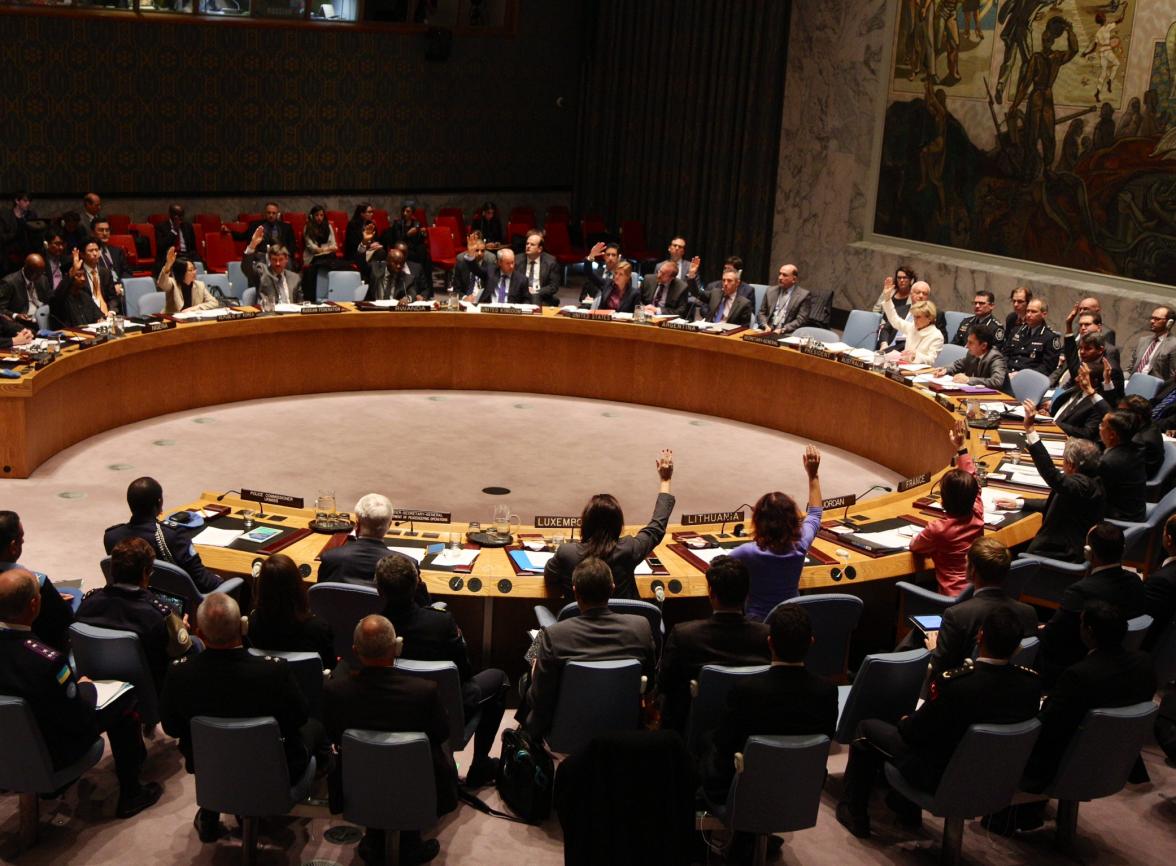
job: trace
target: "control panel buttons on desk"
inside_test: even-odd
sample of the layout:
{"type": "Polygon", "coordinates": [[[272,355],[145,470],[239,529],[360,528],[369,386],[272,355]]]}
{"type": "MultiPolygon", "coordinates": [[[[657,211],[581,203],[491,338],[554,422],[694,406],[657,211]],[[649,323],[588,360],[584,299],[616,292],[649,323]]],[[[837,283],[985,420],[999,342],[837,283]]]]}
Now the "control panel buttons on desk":
{"type": "Polygon", "coordinates": [[[467,586],[470,591],[475,593],[480,591],[482,588],[482,580],[476,577],[472,577],[467,581],[467,586]]]}
{"type": "Polygon", "coordinates": [[[455,592],[460,591],[463,587],[465,582],[463,578],[459,576],[454,576],[449,579],[448,584],[450,590],[455,592]]]}
{"type": "Polygon", "coordinates": [[[504,578],[498,581],[497,586],[498,590],[503,594],[509,594],[513,587],[512,581],[507,578],[504,578]]]}

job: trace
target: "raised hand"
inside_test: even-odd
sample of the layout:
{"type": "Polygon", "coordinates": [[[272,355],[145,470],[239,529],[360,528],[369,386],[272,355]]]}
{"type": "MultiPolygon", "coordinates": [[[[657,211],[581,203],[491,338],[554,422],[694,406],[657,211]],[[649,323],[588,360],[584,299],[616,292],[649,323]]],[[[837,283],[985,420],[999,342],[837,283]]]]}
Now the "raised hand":
{"type": "Polygon", "coordinates": [[[1031,400],[1026,400],[1021,403],[1024,410],[1024,416],[1023,425],[1026,432],[1032,431],[1034,427],[1036,414],[1036,406],[1031,400]]]}
{"type": "Polygon", "coordinates": [[[802,456],[802,463],[807,474],[810,479],[814,478],[818,473],[821,457],[819,450],[813,445],[809,444],[806,448],[802,456]]]}
{"type": "Polygon", "coordinates": [[[263,226],[258,226],[253,233],[250,243],[250,247],[255,247],[264,240],[265,234],[265,230],[263,226]]]}
{"type": "Polygon", "coordinates": [[[603,254],[606,246],[604,242],[598,242],[593,245],[589,252],[588,257],[591,259],[595,259],[603,254]]]}
{"type": "Polygon", "coordinates": [[[656,467],[659,477],[664,481],[668,481],[672,476],[674,467],[672,449],[662,449],[659,454],[656,460],[656,467]]]}
{"type": "Polygon", "coordinates": [[[688,270],[688,277],[693,278],[697,276],[701,263],[701,258],[698,256],[694,256],[691,260],[690,266],[688,270]]]}
{"type": "Polygon", "coordinates": [[[948,434],[952,444],[957,451],[964,446],[967,436],[967,423],[962,419],[957,419],[948,434]]]}

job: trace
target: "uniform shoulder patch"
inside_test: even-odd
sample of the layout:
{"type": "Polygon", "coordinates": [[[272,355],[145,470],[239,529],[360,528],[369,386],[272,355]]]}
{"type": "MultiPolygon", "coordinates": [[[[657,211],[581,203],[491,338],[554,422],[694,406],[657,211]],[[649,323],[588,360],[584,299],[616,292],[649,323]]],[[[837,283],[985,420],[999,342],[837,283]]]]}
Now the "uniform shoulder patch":
{"type": "Polygon", "coordinates": [[[45,644],[34,638],[29,638],[24,641],[24,648],[41,657],[51,661],[56,661],[64,658],[63,654],[52,647],[45,644]]]}
{"type": "Polygon", "coordinates": [[[1005,328],[1001,325],[997,325],[994,332],[994,337],[997,342],[1003,342],[1005,333],[1005,328]]]}
{"type": "Polygon", "coordinates": [[[84,593],[83,598],[88,598],[93,595],[97,594],[101,590],[100,586],[99,588],[95,588],[88,591],[84,593]]]}
{"type": "Polygon", "coordinates": [[[1061,350],[1063,343],[1062,337],[1056,333],[1054,333],[1052,341],[1052,347],[1056,350],[1061,350]]]}
{"type": "Polygon", "coordinates": [[[152,607],[165,616],[172,614],[172,610],[168,605],[157,598],[153,597],[149,600],[152,607]]]}
{"type": "Polygon", "coordinates": [[[1035,679],[1041,675],[1037,671],[1031,668],[1021,665],[1014,665],[1014,668],[1021,672],[1033,676],[1035,679]]]}
{"type": "Polygon", "coordinates": [[[961,666],[944,672],[941,676],[945,679],[957,679],[972,673],[975,669],[970,659],[961,666]]]}

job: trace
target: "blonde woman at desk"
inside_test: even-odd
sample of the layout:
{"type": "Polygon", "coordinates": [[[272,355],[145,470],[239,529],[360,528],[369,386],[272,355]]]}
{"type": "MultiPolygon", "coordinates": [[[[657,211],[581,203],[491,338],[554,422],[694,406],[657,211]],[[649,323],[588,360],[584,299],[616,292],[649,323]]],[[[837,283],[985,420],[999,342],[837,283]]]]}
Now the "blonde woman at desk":
{"type": "Polygon", "coordinates": [[[899,317],[893,303],[894,287],[887,287],[883,293],[882,310],[889,324],[899,333],[905,335],[905,348],[897,357],[904,362],[929,365],[934,364],[944,343],[943,335],[936,326],[937,309],[933,302],[926,300],[915,303],[910,307],[911,322],[899,317]]]}
{"type": "Polygon", "coordinates": [[[164,313],[170,315],[178,312],[214,309],[220,306],[219,301],[209,293],[203,282],[196,280],[197,271],[194,263],[184,258],[177,258],[177,250],[173,247],[168,249],[164,266],[160,273],[156,284],[160,291],[165,292],[165,304],[164,313]]]}

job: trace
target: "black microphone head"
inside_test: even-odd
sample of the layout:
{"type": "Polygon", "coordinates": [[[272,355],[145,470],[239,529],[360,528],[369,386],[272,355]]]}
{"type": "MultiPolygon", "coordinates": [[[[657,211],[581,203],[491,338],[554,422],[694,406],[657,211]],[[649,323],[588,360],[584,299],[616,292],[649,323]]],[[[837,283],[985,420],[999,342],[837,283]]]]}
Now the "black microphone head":
{"type": "Polygon", "coordinates": [[[741,537],[743,535],[745,527],[743,523],[738,523],[734,525],[732,531],[733,535],[737,537],[741,537]]]}

